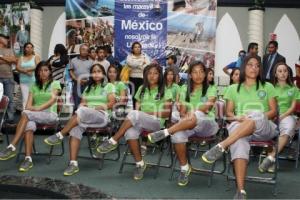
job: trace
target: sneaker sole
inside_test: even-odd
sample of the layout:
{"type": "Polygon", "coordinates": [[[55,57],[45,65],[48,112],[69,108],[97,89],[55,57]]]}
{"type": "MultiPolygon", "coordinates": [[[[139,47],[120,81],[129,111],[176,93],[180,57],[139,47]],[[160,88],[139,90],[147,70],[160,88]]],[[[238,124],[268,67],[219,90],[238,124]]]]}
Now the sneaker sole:
{"type": "MultiPolygon", "coordinates": [[[[178,182],[178,186],[184,187],[185,186],[190,182],[188,180],[186,183],[182,183],[178,182]]],[[[192,167],[190,167],[188,171],[187,177],[188,176],[189,176],[192,170],[192,167]]]]}
{"type": "Polygon", "coordinates": [[[19,168],[19,172],[26,172],[30,170],[33,166],[33,163],[30,167],[29,165],[29,168],[25,169],[27,168],[19,168]]]}
{"type": "Polygon", "coordinates": [[[258,171],[261,173],[266,173],[266,170],[261,169],[263,168],[258,167],[258,171]]]}
{"type": "Polygon", "coordinates": [[[210,164],[212,164],[216,161],[210,161],[203,155],[202,154],[201,158],[204,162],[210,164]]]}
{"type": "Polygon", "coordinates": [[[148,134],[147,137],[149,142],[153,144],[156,142],[152,140],[150,134],[148,134]]]}
{"type": "Polygon", "coordinates": [[[117,150],[117,146],[107,151],[102,151],[102,150],[98,148],[96,149],[98,153],[105,154],[106,154],[110,152],[115,150],[116,148],[117,150]]]}
{"type": "Polygon", "coordinates": [[[43,141],[48,145],[53,146],[61,144],[63,142],[51,143],[46,139],[43,141]]]}
{"type": "Polygon", "coordinates": [[[71,176],[79,172],[79,169],[75,170],[74,172],[70,173],[65,173],[64,171],[64,176],[71,176]]]}
{"type": "Polygon", "coordinates": [[[4,158],[0,158],[1,162],[2,161],[8,160],[16,156],[16,152],[15,154],[13,154],[9,156],[4,158]]]}

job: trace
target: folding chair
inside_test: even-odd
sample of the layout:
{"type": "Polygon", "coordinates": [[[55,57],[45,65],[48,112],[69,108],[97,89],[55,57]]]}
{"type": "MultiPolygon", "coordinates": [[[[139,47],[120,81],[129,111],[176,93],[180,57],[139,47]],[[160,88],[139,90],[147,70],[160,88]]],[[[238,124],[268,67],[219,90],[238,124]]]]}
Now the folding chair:
{"type": "MultiPolygon", "coordinates": [[[[57,107],[58,119],[55,123],[51,124],[37,124],[37,131],[43,131],[50,130],[54,132],[55,134],[60,128],[60,116],[62,109],[63,104],[63,100],[59,97],[58,99],[57,97],[57,107]]],[[[47,156],[47,164],[50,164],[51,162],[51,157],[54,156],[63,156],[64,152],[64,141],[62,141],[61,146],[61,152],[57,154],[53,154],[54,145],[49,147],[50,148],[49,152],[43,152],[41,153],[36,150],[35,144],[33,141],[33,155],[38,155],[47,156]]],[[[21,139],[19,146],[19,149],[17,154],[16,163],[18,163],[20,158],[20,156],[26,154],[22,151],[24,144],[24,139],[21,139]]]]}
{"type": "MultiPolygon", "coordinates": [[[[158,149],[159,153],[158,158],[156,162],[149,162],[145,161],[147,165],[147,167],[154,167],[155,171],[154,175],[154,179],[156,179],[159,172],[159,168],[161,167],[166,168],[171,168],[173,163],[172,149],[171,144],[170,137],[168,137],[154,144],[150,144],[152,145],[150,147],[158,149]],[[168,150],[170,154],[170,164],[163,165],[161,164],[162,158],[164,154],[165,150],[168,150]]],[[[136,163],[127,161],[128,154],[129,156],[130,154],[130,149],[128,144],[127,143],[125,152],[124,152],[122,160],[119,171],[120,175],[123,171],[124,165],[136,165],[136,163]]],[[[169,127],[171,122],[172,111],[172,109],[168,118],[165,123],[165,127],[169,127]]],[[[146,130],[143,130],[140,138],[143,137],[147,137],[147,136],[150,132],[146,130]]]]}
{"type": "Polygon", "coordinates": [[[114,158],[105,158],[105,155],[107,154],[97,154],[100,156],[95,156],[95,154],[93,152],[92,144],[91,140],[91,136],[94,134],[110,137],[112,136],[112,130],[110,124],[106,125],[108,126],[102,127],[88,127],[85,131],[85,132],[87,139],[89,152],[90,156],[82,156],[80,155],[77,157],[87,159],[93,158],[91,159],[99,160],[99,168],[97,169],[101,170],[102,169],[104,164],[104,160],[118,161],[120,158],[120,152],[119,145],[116,150],[117,152],[117,156],[114,158]]]}
{"type": "MultiPolygon", "coordinates": [[[[279,132],[280,134],[279,127],[279,122],[278,117],[277,117],[276,121],[276,125],[277,125],[275,130],[276,134],[276,137],[270,140],[266,141],[253,141],[255,140],[250,141],[250,147],[256,147],[267,148],[267,149],[271,148],[275,148],[275,170],[272,176],[271,177],[255,176],[248,175],[245,177],[245,181],[252,182],[267,184],[273,185],[273,195],[277,195],[277,184],[278,162],[279,158],[278,151],[278,146],[279,132]]],[[[233,180],[235,181],[236,179],[234,175],[230,175],[230,170],[232,165],[232,170],[234,174],[234,171],[233,166],[230,160],[230,154],[228,157],[229,160],[228,165],[227,177],[227,181],[233,180]]],[[[277,116],[279,115],[277,112],[277,116]]],[[[250,159],[249,162],[250,164],[250,159]]]]}
{"type": "MultiPolygon", "coordinates": [[[[191,159],[190,152],[195,152],[195,158],[199,153],[203,153],[212,147],[210,146],[222,140],[222,138],[226,136],[227,133],[225,127],[224,112],[225,114],[225,102],[221,100],[217,100],[216,105],[216,119],[218,123],[219,127],[219,130],[217,134],[209,137],[205,137],[195,136],[189,137],[188,141],[186,145],[187,150],[187,154],[186,154],[188,162],[192,167],[192,169],[191,173],[195,174],[204,175],[208,175],[208,187],[210,187],[212,182],[213,175],[216,174],[223,174],[226,170],[226,156],[224,153],[223,158],[223,166],[222,170],[217,170],[215,169],[216,165],[216,162],[209,166],[209,169],[205,168],[198,168],[194,167],[191,163],[191,159]],[[204,146],[208,147],[208,149],[204,149],[200,147],[204,146]],[[196,148],[192,148],[193,145],[196,145],[196,148]]],[[[176,167],[176,163],[178,159],[176,154],[174,154],[174,161],[173,165],[171,169],[171,174],[169,180],[171,181],[173,178],[175,170],[176,171],[180,171],[180,169],[176,167]]]]}
{"type": "MultiPolygon", "coordinates": [[[[2,125],[3,127],[5,117],[6,115],[9,102],[9,98],[8,97],[3,95],[0,103],[0,132],[2,129],[2,125]]],[[[9,145],[9,139],[8,134],[4,134],[6,135],[7,145],[9,145]]]]}

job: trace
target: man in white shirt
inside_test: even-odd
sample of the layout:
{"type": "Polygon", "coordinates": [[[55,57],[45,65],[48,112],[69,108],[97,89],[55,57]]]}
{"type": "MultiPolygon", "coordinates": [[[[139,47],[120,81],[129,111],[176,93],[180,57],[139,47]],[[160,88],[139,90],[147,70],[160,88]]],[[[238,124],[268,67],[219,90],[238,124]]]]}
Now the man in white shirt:
{"type": "Polygon", "coordinates": [[[96,63],[102,65],[104,68],[107,75],[108,66],[109,67],[110,65],[109,61],[106,60],[106,55],[105,51],[106,53],[105,49],[106,51],[105,47],[101,46],[99,47],[98,47],[96,51],[97,55],[97,58],[94,63],[95,65],[96,63]]]}

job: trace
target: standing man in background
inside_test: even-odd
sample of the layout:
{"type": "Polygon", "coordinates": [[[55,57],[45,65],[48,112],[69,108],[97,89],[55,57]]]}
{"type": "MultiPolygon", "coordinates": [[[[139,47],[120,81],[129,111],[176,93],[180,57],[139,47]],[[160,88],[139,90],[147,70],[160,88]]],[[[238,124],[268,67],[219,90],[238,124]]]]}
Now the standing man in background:
{"type": "Polygon", "coordinates": [[[89,77],[90,71],[90,69],[93,63],[93,61],[89,59],[89,49],[88,45],[84,44],[83,43],[80,47],[80,54],[76,57],[71,60],[70,65],[70,75],[73,81],[73,87],[74,111],[77,110],[78,106],[80,103],[81,95],[85,88],[89,77]]]}
{"type": "Polygon", "coordinates": [[[286,63],[286,61],[285,57],[284,57],[277,52],[278,48],[278,42],[276,41],[270,41],[268,44],[268,54],[264,55],[263,60],[263,77],[266,81],[270,81],[272,78],[272,71],[275,65],[280,62],[286,63]]]}

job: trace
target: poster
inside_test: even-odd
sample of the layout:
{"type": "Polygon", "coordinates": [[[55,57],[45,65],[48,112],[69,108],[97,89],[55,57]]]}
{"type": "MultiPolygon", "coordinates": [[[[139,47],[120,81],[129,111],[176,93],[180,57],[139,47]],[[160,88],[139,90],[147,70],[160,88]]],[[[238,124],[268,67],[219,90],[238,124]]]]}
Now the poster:
{"type": "Polygon", "coordinates": [[[66,30],[67,46],[69,53],[79,53],[79,45],[85,42],[91,46],[97,46],[110,45],[114,51],[115,57],[122,62],[131,51],[131,44],[135,41],[142,43],[142,51],[148,55],[152,60],[159,62],[163,66],[165,66],[165,57],[172,54],[177,56],[177,64],[185,73],[189,63],[195,60],[202,60],[207,67],[213,68],[215,61],[215,49],[217,0],[178,0],[174,1],[160,0],[66,0],[66,16],[67,20],[66,25],[66,30]]]}
{"type": "Polygon", "coordinates": [[[11,12],[12,22],[10,30],[11,32],[11,41],[13,49],[16,55],[19,56],[23,54],[23,48],[25,43],[30,41],[30,4],[27,2],[17,2],[19,3],[15,3],[11,4],[11,12]]]}
{"type": "Polygon", "coordinates": [[[131,1],[125,0],[116,0],[115,3],[116,12],[115,13],[115,32],[117,33],[115,37],[115,54],[117,58],[122,62],[131,51],[131,46],[133,42],[137,41],[141,43],[142,47],[142,51],[149,56],[151,60],[155,60],[163,65],[165,61],[165,52],[164,52],[167,42],[167,0],[150,1],[132,0],[131,1]]]}
{"type": "Polygon", "coordinates": [[[214,68],[215,52],[216,21],[216,12],[217,4],[216,0],[180,0],[172,4],[169,9],[168,16],[168,43],[166,47],[166,54],[168,55],[172,54],[177,56],[178,63],[177,63],[183,72],[187,71],[188,66],[192,61],[199,60],[203,61],[206,67],[214,68]]]}
{"type": "Polygon", "coordinates": [[[80,45],[84,43],[88,44],[95,47],[107,45],[113,46],[114,26],[114,0],[66,0],[66,44],[68,53],[73,54],[78,54],[80,45]]]}

